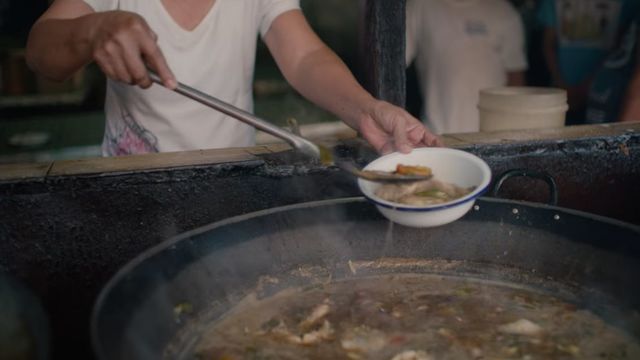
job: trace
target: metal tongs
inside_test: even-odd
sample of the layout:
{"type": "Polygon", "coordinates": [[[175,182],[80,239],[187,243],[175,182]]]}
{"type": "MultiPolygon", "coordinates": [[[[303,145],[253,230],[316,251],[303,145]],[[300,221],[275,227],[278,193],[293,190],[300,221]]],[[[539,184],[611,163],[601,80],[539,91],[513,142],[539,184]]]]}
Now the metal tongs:
{"type": "MultiPolygon", "coordinates": [[[[324,165],[328,166],[335,165],[347,172],[353,175],[370,181],[381,182],[406,182],[428,180],[432,176],[416,175],[403,175],[390,172],[376,171],[370,171],[358,169],[352,162],[344,161],[338,161],[334,162],[333,152],[324,146],[314,143],[309,140],[270,123],[250,113],[184,84],[178,82],[174,91],[182,95],[225,114],[285,141],[299,152],[311,158],[318,159],[324,165]]],[[[149,73],[152,81],[160,85],[164,85],[160,77],[154,72],[150,70],[149,73]]]]}

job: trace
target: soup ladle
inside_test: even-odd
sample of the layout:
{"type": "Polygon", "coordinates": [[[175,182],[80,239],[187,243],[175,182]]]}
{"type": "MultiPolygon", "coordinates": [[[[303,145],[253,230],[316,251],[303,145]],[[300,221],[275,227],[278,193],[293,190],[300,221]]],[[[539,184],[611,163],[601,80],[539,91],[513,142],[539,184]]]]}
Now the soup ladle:
{"type": "MultiPolygon", "coordinates": [[[[267,133],[283,140],[301,153],[309,157],[320,160],[323,165],[330,166],[334,165],[354,176],[376,182],[413,182],[431,179],[431,176],[421,175],[411,175],[397,174],[393,172],[375,171],[368,171],[359,169],[353,162],[341,160],[334,160],[333,152],[326,147],[315,143],[301,136],[295,134],[275,125],[233,105],[205,93],[182,83],[177,82],[177,86],[172,90],[184,96],[227,115],[267,133]]],[[[149,74],[152,81],[160,85],[164,85],[159,76],[154,72],[150,70],[149,74]]]]}

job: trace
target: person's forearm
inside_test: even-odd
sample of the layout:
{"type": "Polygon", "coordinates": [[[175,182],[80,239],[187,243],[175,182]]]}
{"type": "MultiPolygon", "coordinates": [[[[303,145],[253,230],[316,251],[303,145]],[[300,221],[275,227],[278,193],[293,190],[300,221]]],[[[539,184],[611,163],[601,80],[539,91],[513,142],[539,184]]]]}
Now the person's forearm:
{"type": "Polygon", "coordinates": [[[624,122],[629,121],[640,121],[640,65],[636,70],[628,89],[623,106],[623,110],[621,116],[620,121],[624,122]]]}
{"type": "Polygon", "coordinates": [[[45,19],[34,25],[29,35],[26,51],[26,57],[30,68],[46,77],[56,80],[63,80],[68,78],[92,60],[92,53],[90,37],[92,32],[92,28],[100,14],[90,14],[73,19],[45,19]]]}
{"type": "Polygon", "coordinates": [[[523,71],[516,71],[514,72],[508,72],[507,75],[507,85],[510,86],[526,86],[525,75],[523,71]]]}
{"type": "Polygon", "coordinates": [[[308,54],[299,62],[295,72],[285,75],[292,86],[304,96],[319,106],[328,110],[340,118],[353,128],[358,129],[358,125],[363,116],[371,110],[367,107],[374,105],[375,99],[361,87],[344,63],[331,51],[325,47],[320,47],[315,51],[308,54]]]}
{"type": "Polygon", "coordinates": [[[344,122],[355,129],[378,151],[382,153],[397,151],[406,153],[419,146],[441,146],[442,142],[417,120],[404,110],[386,102],[377,100],[360,86],[345,64],[316,36],[299,10],[293,10],[284,13],[277,17],[264,37],[265,41],[287,81],[305,97],[341,118],[344,122]]]}
{"type": "Polygon", "coordinates": [[[551,76],[551,79],[554,84],[558,86],[564,86],[564,80],[561,76],[558,63],[557,56],[556,36],[555,29],[547,28],[549,29],[545,29],[544,35],[543,46],[543,52],[544,58],[551,76]]]}

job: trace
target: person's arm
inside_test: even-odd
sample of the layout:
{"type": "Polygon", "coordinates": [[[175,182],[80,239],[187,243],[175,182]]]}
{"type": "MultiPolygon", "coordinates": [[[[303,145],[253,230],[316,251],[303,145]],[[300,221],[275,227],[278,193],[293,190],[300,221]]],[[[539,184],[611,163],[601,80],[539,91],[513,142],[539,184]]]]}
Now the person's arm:
{"type": "Polygon", "coordinates": [[[557,56],[557,36],[555,28],[549,27],[544,28],[543,41],[543,52],[544,58],[548,68],[553,84],[560,87],[566,87],[565,82],[560,72],[557,56]]]}
{"type": "Polygon", "coordinates": [[[377,100],[361,87],[346,66],[317,36],[309,26],[300,10],[292,10],[282,14],[275,19],[264,37],[264,40],[288,82],[298,91],[313,102],[338,116],[347,124],[361,133],[366,140],[380,152],[384,153],[396,150],[408,152],[412,147],[441,145],[440,139],[427,130],[421,123],[404,110],[386,102],[377,100]]]}
{"type": "Polygon", "coordinates": [[[82,0],[56,0],[34,25],[29,35],[26,51],[27,62],[34,71],[54,80],[64,80],[89,63],[95,61],[107,76],[115,80],[146,87],[152,85],[145,65],[155,69],[168,87],[175,88],[175,80],[156,42],[156,36],[144,20],[139,15],[122,11],[96,12],[82,0]]]}
{"type": "Polygon", "coordinates": [[[526,55],[524,25],[520,15],[513,6],[508,5],[507,9],[501,20],[501,35],[502,43],[500,47],[500,52],[501,60],[506,76],[506,86],[525,86],[525,72],[528,66],[526,55]]]}
{"type": "Polygon", "coordinates": [[[405,46],[405,57],[406,65],[408,66],[415,60],[419,45],[417,40],[420,22],[418,16],[422,14],[420,11],[421,1],[408,0],[406,4],[406,17],[405,46]]]}
{"type": "MultiPolygon", "coordinates": [[[[627,88],[622,105],[622,109],[619,120],[621,122],[640,121],[640,46],[637,46],[635,53],[635,68],[630,82],[627,88]]],[[[640,5],[638,5],[638,9],[635,13],[637,16],[635,22],[640,26],[640,5]]],[[[639,30],[637,34],[640,34],[639,30]]]]}
{"type": "Polygon", "coordinates": [[[507,73],[507,86],[525,86],[526,84],[524,71],[511,71],[507,73]]]}
{"type": "Polygon", "coordinates": [[[557,52],[558,46],[557,30],[558,22],[558,17],[555,0],[540,0],[536,16],[538,24],[543,28],[542,49],[544,59],[553,85],[560,87],[566,87],[565,82],[560,71],[557,52]]]}
{"type": "Polygon", "coordinates": [[[640,64],[638,64],[635,69],[633,77],[628,87],[623,105],[622,111],[620,119],[621,122],[636,121],[640,121],[640,64]]]}
{"type": "Polygon", "coordinates": [[[562,74],[560,70],[557,53],[557,36],[555,28],[547,27],[545,29],[543,41],[543,49],[545,61],[546,61],[553,85],[566,90],[567,94],[567,101],[570,109],[583,109],[586,105],[588,91],[591,80],[591,76],[584,80],[578,84],[568,84],[562,74]]]}

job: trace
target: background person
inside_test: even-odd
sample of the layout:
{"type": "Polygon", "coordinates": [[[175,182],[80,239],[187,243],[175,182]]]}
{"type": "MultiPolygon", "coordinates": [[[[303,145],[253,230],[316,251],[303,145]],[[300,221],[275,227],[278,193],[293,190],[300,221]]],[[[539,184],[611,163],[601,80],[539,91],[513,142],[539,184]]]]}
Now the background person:
{"type": "Polygon", "coordinates": [[[512,5],[505,0],[407,0],[407,63],[415,62],[418,80],[423,98],[422,116],[428,127],[437,133],[474,132],[479,130],[479,112],[477,108],[480,89],[508,85],[524,85],[524,72],[527,67],[525,52],[522,20],[512,5]]]}
{"type": "Polygon", "coordinates": [[[544,28],[543,50],[552,81],[552,85],[566,89],[568,94],[569,111],[567,115],[567,125],[585,123],[586,115],[587,94],[595,73],[614,46],[622,31],[632,19],[635,13],[633,9],[637,7],[637,0],[542,0],[539,10],[538,18],[544,28]]]}
{"type": "Polygon", "coordinates": [[[587,105],[586,122],[590,124],[609,123],[624,119],[628,121],[633,118],[640,119],[634,105],[637,101],[636,97],[640,97],[640,93],[635,90],[637,86],[634,73],[638,71],[640,48],[639,40],[640,32],[640,15],[636,20],[630,24],[620,45],[606,59],[603,64],[595,73],[590,86],[587,105]]]}
{"type": "Polygon", "coordinates": [[[619,121],[640,121],[640,6],[636,11],[635,18],[626,31],[619,46],[609,54],[603,64],[596,73],[590,87],[586,117],[588,124],[609,123],[619,121]]]}

